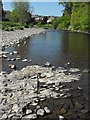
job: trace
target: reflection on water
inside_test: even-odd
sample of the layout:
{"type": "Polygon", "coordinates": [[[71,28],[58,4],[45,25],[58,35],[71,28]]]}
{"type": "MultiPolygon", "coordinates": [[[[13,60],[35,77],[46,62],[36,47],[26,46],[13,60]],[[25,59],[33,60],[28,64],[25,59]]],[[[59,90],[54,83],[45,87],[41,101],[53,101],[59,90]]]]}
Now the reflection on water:
{"type": "MultiPolygon", "coordinates": [[[[63,66],[64,64],[65,63],[69,61],[70,63],[71,61],[71,65],[75,67],[86,68],[88,64],[88,54],[89,50],[88,50],[90,47],[88,49],[89,42],[88,38],[90,35],[80,33],[76,33],[64,31],[49,30],[44,34],[36,35],[32,37],[31,38],[26,40],[26,46],[24,42],[21,42],[20,46],[15,46],[15,48],[8,48],[7,50],[11,51],[15,49],[15,50],[19,52],[19,55],[22,59],[27,58],[28,60],[31,59],[32,61],[33,62],[29,64],[37,64],[41,65],[45,63],[46,61],[50,61],[49,62],[57,67],[58,66],[63,66]]],[[[21,63],[21,60],[20,63],[16,63],[21,68],[30,63],[21,63]]]]}

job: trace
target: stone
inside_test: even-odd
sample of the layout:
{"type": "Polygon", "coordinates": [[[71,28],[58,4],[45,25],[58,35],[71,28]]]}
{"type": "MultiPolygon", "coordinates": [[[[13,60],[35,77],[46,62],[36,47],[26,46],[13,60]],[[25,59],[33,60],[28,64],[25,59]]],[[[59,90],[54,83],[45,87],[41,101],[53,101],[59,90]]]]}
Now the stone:
{"type": "Polygon", "coordinates": [[[24,62],[25,62],[29,61],[26,59],[21,60],[24,62]]]}
{"type": "Polygon", "coordinates": [[[12,51],[11,53],[8,54],[13,55],[12,51]]]}
{"type": "Polygon", "coordinates": [[[49,109],[47,108],[49,107],[44,107],[44,109],[47,114],[51,113],[49,109]]]}
{"type": "Polygon", "coordinates": [[[16,65],[12,64],[9,64],[8,67],[12,69],[16,69],[16,65]]]}
{"type": "Polygon", "coordinates": [[[37,111],[37,115],[44,116],[45,112],[43,109],[38,109],[37,111]]]}
{"type": "Polygon", "coordinates": [[[61,108],[60,113],[60,114],[64,114],[68,111],[64,108],[61,108]]]}
{"type": "Polygon", "coordinates": [[[80,72],[80,69],[76,68],[70,68],[70,72],[80,72]]]}
{"type": "Polygon", "coordinates": [[[41,74],[40,77],[41,78],[45,78],[47,76],[45,74],[41,74]]]}
{"type": "Polygon", "coordinates": [[[46,67],[50,67],[52,65],[48,62],[47,62],[43,65],[46,67]]]}
{"type": "Polygon", "coordinates": [[[26,110],[26,114],[31,114],[32,112],[32,110],[28,109],[26,110]]]}
{"type": "Polygon", "coordinates": [[[7,119],[8,117],[8,115],[7,114],[3,114],[2,119],[7,119]]]}
{"type": "Polygon", "coordinates": [[[17,57],[19,58],[16,58],[16,60],[20,60],[22,58],[17,57]]]}
{"type": "Polygon", "coordinates": [[[7,57],[6,55],[2,55],[2,56],[5,60],[7,57]]]}
{"type": "Polygon", "coordinates": [[[37,117],[37,115],[35,114],[29,114],[31,115],[27,115],[23,117],[22,116],[22,120],[29,119],[36,119],[37,117]]]}
{"type": "Polygon", "coordinates": [[[11,61],[15,61],[17,59],[13,58],[12,57],[11,61]]]}
{"type": "Polygon", "coordinates": [[[65,118],[63,116],[59,115],[59,120],[63,120],[65,118]]]}
{"type": "Polygon", "coordinates": [[[15,54],[18,54],[18,52],[16,51],[12,52],[15,54]]]}
{"type": "Polygon", "coordinates": [[[12,109],[14,112],[18,112],[19,108],[18,104],[14,104],[12,108],[12,109]]]}

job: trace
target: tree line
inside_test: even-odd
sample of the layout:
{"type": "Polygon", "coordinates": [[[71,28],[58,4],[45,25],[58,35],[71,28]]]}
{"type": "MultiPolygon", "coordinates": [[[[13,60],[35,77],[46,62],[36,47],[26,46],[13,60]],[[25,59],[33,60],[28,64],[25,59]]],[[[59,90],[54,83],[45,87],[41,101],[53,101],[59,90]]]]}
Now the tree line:
{"type": "Polygon", "coordinates": [[[89,2],[65,2],[61,3],[58,4],[62,4],[64,7],[65,8],[63,12],[63,15],[57,19],[54,19],[52,23],[53,27],[59,29],[70,30],[74,30],[85,31],[90,32],[90,14],[89,9],[90,11],[90,6],[89,2]]]}

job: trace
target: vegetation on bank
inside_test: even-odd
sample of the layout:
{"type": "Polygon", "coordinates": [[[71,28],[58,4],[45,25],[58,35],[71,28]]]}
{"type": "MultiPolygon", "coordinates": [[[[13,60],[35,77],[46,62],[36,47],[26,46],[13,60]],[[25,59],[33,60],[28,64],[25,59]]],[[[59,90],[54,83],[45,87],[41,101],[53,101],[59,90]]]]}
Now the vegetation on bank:
{"type": "Polygon", "coordinates": [[[63,16],[62,16],[58,18],[53,20],[52,23],[53,28],[58,29],[70,30],[74,31],[72,30],[83,31],[90,32],[90,20],[89,15],[90,17],[90,11],[89,13],[90,6],[89,2],[66,2],[62,3],[59,4],[62,4],[65,8],[63,12],[63,16]]]}

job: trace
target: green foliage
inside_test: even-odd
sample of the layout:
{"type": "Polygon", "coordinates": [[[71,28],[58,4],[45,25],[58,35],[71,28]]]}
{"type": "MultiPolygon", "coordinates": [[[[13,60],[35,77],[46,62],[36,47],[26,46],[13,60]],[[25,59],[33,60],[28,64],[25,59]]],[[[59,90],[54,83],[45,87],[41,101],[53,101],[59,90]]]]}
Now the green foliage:
{"type": "Polygon", "coordinates": [[[84,31],[88,31],[89,33],[90,29],[90,16],[89,18],[90,14],[89,11],[90,7],[89,3],[83,2],[69,2],[71,3],[67,2],[63,2],[59,4],[62,4],[65,8],[63,12],[63,16],[58,18],[59,19],[54,19],[52,23],[54,29],[55,28],[60,29],[75,30],[84,31]]]}
{"type": "Polygon", "coordinates": [[[13,11],[12,11],[10,16],[10,20],[15,22],[19,22],[23,24],[26,23],[28,24],[30,22],[31,18],[31,13],[29,11],[29,2],[13,2],[13,11]]]}

